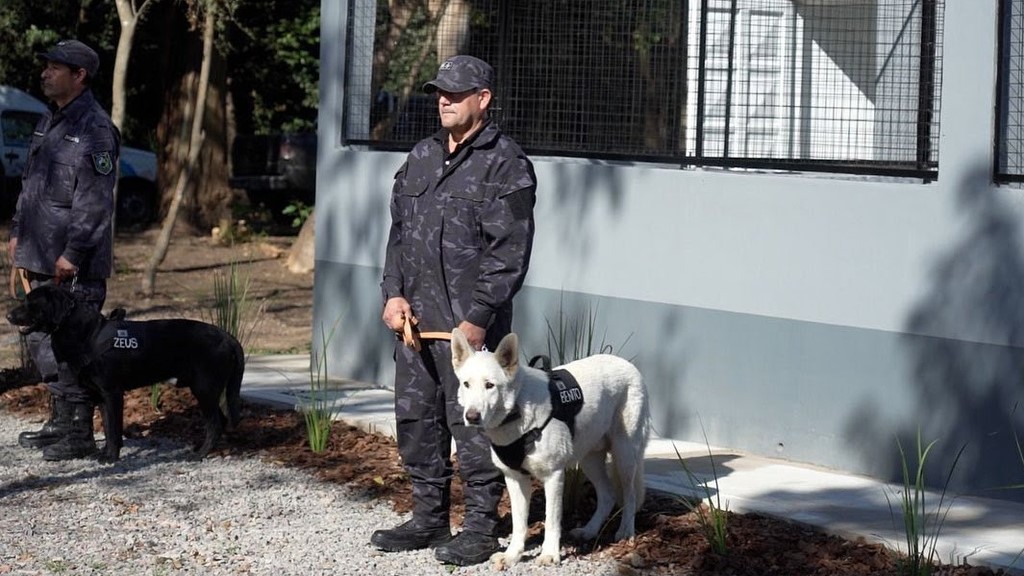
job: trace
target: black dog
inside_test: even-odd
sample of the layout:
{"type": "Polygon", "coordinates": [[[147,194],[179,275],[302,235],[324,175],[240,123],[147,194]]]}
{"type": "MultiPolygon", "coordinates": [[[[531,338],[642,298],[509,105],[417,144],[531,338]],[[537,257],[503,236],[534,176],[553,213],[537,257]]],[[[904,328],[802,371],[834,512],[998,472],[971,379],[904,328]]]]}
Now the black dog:
{"type": "Polygon", "coordinates": [[[55,359],[68,364],[101,408],[106,444],[99,458],[104,462],[117,461],[123,441],[123,397],[125,391],[176,378],[178,387],[188,387],[196,399],[205,420],[205,440],[196,450],[196,459],[204,458],[219,440],[227,423],[235,427],[240,417],[240,390],[245,361],[243,349],[233,336],[211,324],[185,319],[125,321],[119,310],[107,317],[90,307],[79,303],[71,293],[59,287],[45,284],[32,290],[23,303],[9,312],[7,318],[25,334],[38,331],[50,334],[55,359]],[[221,409],[221,396],[226,398],[226,410],[221,409]]]}

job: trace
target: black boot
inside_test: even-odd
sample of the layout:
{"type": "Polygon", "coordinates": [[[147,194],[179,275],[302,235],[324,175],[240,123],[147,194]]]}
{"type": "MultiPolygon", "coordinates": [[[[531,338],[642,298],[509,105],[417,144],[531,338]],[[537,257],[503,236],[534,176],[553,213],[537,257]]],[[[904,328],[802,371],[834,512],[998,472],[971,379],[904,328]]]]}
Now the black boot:
{"type": "Polygon", "coordinates": [[[69,433],[72,407],[63,397],[51,393],[50,402],[50,417],[43,425],[41,429],[36,431],[26,431],[19,434],[18,441],[19,445],[25,448],[43,448],[57,442],[69,433]]]}
{"type": "Polygon", "coordinates": [[[452,537],[450,529],[448,525],[432,527],[422,526],[414,518],[393,529],[383,529],[375,531],[371,536],[371,543],[380,549],[391,552],[414,550],[437,546],[448,542],[452,537]]]}
{"type": "Polygon", "coordinates": [[[435,549],[435,558],[443,563],[461,566],[468,566],[485,562],[496,552],[501,549],[496,537],[467,530],[463,530],[451,541],[435,549]]]}
{"type": "Polygon", "coordinates": [[[71,417],[69,429],[69,433],[59,441],[44,448],[43,453],[44,460],[55,461],[85,458],[98,452],[93,433],[93,405],[88,402],[68,402],[71,406],[71,417]]]}

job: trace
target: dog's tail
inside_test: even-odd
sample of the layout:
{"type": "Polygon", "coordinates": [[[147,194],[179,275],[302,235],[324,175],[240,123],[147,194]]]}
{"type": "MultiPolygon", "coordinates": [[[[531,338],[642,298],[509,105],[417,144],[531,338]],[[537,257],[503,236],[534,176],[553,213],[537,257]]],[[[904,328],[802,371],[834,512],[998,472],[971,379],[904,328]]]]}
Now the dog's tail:
{"type": "Polygon", "coordinates": [[[240,391],[243,378],[246,361],[244,351],[239,342],[232,338],[232,346],[235,365],[231,373],[230,378],[225,389],[225,401],[222,405],[222,409],[228,420],[229,426],[233,428],[237,426],[241,418],[241,400],[240,391]]]}
{"type": "Polygon", "coordinates": [[[622,492],[625,487],[632,486],[638,508],[644,503],[645,493],[644,457],[650,434],[650,415],[647,394],[638,371],[634,380],[627,389],[625,403],[626,407],[622,411],[622,429],[625,433],[625,447],[613,451],[613,458],[623,458],[629,462],[615,462],[613,467],[615,472],[616,494],[618,498],[624,498],[622,492]],[[623,477],[631,474],[631,478],[623,477]]]}

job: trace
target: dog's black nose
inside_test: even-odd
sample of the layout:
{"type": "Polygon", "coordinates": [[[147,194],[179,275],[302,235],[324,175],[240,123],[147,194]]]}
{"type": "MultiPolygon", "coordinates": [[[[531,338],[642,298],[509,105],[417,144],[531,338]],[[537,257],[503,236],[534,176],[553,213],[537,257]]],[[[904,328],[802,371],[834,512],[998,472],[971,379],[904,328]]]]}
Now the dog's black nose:
{"type": "Polygon", "coordinates": [[[481,416],[479,412],[474,410],[467,410],[465,413],[465,419],[467,424],[472,425],[479,425],[481,420],[481,416]]]}

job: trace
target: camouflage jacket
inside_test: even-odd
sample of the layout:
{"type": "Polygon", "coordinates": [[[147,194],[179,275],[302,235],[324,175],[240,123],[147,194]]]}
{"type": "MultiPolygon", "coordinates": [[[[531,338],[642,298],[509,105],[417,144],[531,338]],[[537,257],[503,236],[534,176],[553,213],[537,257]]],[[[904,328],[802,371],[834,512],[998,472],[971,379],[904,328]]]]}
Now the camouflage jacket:
{"type": "Polygon", "coordinates": [[[50,109],[39,122],[32,138],[15,214],[12,221],[11,236],[18,239],[15,266],[46,275],[54,275],[56,262],[61,255],[79,268],[78,277],[96,279],[108,278],[112,270],[112,240],[113,192],[120,147],[120,134],[89,89],[61,110],[50,109]]]}
{"type": "Polygon", "coordinates": [[[390,206],[392,220],[387,247],[382,286],[384,300],[401,295],[408,300],[424,331],[449,331],[464,320],[487,329],[488,347],[511,329],[512,299],[524,283],[532,250],[536,180],[532,164],[515,141],[502,134],[493,123],[488,123],[469,141],[459,146],[451,156],[447,153],[448,132],[444,129],[417,144],[395,176],[390,206]]]}

